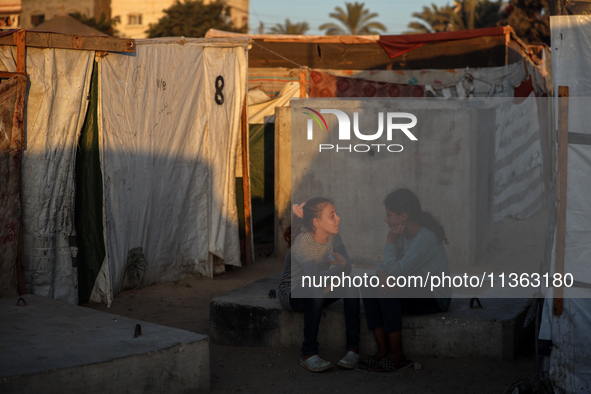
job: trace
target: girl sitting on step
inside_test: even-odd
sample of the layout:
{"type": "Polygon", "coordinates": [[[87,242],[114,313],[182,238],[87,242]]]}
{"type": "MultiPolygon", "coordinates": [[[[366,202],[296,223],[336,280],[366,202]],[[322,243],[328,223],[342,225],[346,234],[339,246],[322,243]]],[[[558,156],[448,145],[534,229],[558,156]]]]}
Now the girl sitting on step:
{"type": "Polygon", "coordinates": [[[358,293],[354,294],[355,289],[340,289],[341,294],[326,287],[318,287],[308,286],[304,288],[302,278],[350,275],[351,265],[347,252],[339,234],[340,219],[331,200],[323,197],[317,197],[293,206],[294,219],[285,234],[290,232],[293,243],[285,258],[285,262],[278,293],[280,301],[284,308],[304,313],[304,338],[299,364],[304,368],[313,372],[320,372],[332,368],[332,363],[321,358],[318,354],[319,345],[317,339],[323,308],[344,296],[344,309],[346,329],[346,353],[337,364],[344,369],[353,369],[357,363],[359,350],[359,309],[360,303],[358,293]]]}
{"type": "Polygon", "coordinates": [[[431,292],[428,287],[426,291],[421,288],[397,288],[389,286],[388,279],[411,275],[426,278],[430,275],[449,275],[448,263],[444,243],[448,243],[443,226],[429,213],[422,210],[418,197],[409,189],[398,189],[387,196],[384,203],[386,212],[384,220],[389,226],[382,263],[378,265],[375,273],[380,279],[380,287],[363,289],[362,293],[368,329],[373,330],[378,348],[376,355],[364,358],[357,366],[356,370],[375,372],[388,372],[408,366],[413,363],[405,357],[402,347],[402,311],[413,314],[426,314],[446,311],[450,305],[451,288],[440,287],[431,292]]]}

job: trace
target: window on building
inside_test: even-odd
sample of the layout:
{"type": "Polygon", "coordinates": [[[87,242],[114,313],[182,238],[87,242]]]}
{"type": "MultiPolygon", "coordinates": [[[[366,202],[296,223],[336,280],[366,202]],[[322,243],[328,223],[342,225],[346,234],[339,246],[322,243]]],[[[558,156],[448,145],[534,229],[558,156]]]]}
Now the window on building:
{"type": "Polygon", "coordinates": [[[138,13],[134,14],[128,14],[128,25],[142,25],[143,21],[142,14],[138,13]]]}
{"type": "Polygon", "coordinates": [[[36,26],[44,22],[45,20],[45,15],[43,14],[37,14],[35,15],[31,15],[31,24],[34,26],[36,26]]]}
{"type": "Polygon", "coordinates": [[[12,21],[10,16],[0,15],[0,27],[8,27],[12,26],[12,21]]]}

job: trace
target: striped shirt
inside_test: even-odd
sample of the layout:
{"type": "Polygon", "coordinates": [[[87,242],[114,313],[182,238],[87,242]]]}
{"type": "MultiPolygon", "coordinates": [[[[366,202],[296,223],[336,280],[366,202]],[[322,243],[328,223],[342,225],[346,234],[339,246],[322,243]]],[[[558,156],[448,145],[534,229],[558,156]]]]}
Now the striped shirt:
{"type": "MultiPolygon", "coordinates": [[[[335,249],[344,250],[344,246],[341,239],[340,235],[329,235],[327,242],[323,244],[318,243],[314,238],[312,234],[308,232],[304,232],[297,236],[290,250],[287,254],[285,259],[284,266],[278,291],[279,298],[282,305],[286,308],[290,309],[289,301],[292,289],[302,285],[302,275],[314,275],[317,271],[326,272],[326,274],[340,273],[344,269],[339,265],[331,266],[327,259],[328,257],[335,249]]],[[[345,257],[348,261],[345,250],[344,252],[345,257]]]]}

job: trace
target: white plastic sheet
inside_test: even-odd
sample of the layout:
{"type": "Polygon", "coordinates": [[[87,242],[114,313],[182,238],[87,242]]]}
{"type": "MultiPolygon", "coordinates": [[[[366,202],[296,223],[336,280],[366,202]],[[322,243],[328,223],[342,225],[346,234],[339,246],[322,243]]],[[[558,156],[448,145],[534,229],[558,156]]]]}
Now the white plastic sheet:
{"type": "Polygon", "coordinates": [[[110,303],[114,294],[121,290],[125,277],[124,273],[128,250],[142,246],[147,264],[143,284],[176,280],[196,272],[212,277],[214,256],[231,265],[240,265],[240,258],[235,187],[235,172],[240,120],[246,85],[246,46],[249,40],[241,39],[198,40],[193,39],[136,40],[136,54],[110,54],[100,61],[100,94],[99,103],[101,158],[104,183],[104,203],[106,258],[95,284],[91,299],[110,303]],[[219,102],[223,94],[223,103],[216,103],[216,93],[219,102]]]}
{"type": "MultiPolygon", "coordinates": [[[[564,305],[562,314],[557,316],[552,313],[552,297],[546,299],[540,334],[540,339],[551,339],[553,343],[549,369],[549,375],[554,388],[559,392],[574,393],[591,392],[591,341],[588,333],[591,320],[591,290],[583,288],[565,289],[564,305]]],[[[591,119],[589,108],[591,93],[591,77],[588,70],[591,65],[591,16],[551,16],[551,26],[555,91],[561,86],[569,86],[569,101],[568,132],[586,135],[591,134],[588,127],[591,119]]],[[[565,251],[565,272],[571,273],[575,280],[590,283],[589,263],[591,256],[591,184],[588,180],[591,169],[591,145],[569,143],[568,149],[565,251]]],[[[554,259],[555,249],[552,254],[554,259]]]]}
{"type": "Polygon", "coordinates": [[[542,144],[542,139],[547,136],[538,116],[538,105],[543,107],[551,104],[551,100],[543,99],[536,99],[533,93],[518,104],[512,99],[499,99],[491,101],[497,110],[495,141],[495,175],[494,184],[493,217],[496,222],[506,217],[523,218],[529,217],[541,208],[544,200],[544,174],[542,144]]]}
{"type": "MultiPolygon", "coordinates": [[[[249,115],[249,122],[253,124],[260,123],[260,124],[265,123],[266,118],[275,116],[275,109],[278,107],[289,106],[290,100],[293,98],[299,98],[299,92],[300,86],[298,82],[290,82],[284,86],[276,98],[254,103],[248,105],[249,115]]],[[[249,92],[249,97],[254,93],[253,91],[249,92]]]]}
{"type": "MultiPolygon", "coordinates": [[[[78,300],[77,273],[73,265],[69,237],[75,234],[74,225],[74,172],[76,147],[88,105],[87,97],[95,52],[60,49],[40,49],[28,47],[27,51],[26,68],[30,81],[26,104],[26,146],[22,165],[25,265],[28,292],[76,304],[78,300]]],[[[15,71],[16,47],[0,47],[0,69],[15,71]]]]}

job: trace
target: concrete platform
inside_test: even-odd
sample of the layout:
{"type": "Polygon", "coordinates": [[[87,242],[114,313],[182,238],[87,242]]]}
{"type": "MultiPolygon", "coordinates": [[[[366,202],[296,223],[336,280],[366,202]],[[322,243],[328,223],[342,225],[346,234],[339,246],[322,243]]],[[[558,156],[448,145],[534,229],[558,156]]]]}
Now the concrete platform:
{"type": "MultiPolygon", "coordinates": [[[[531,300],[523,299],[480,299],[484,308],[469,308],[469,299],[454,299],[449,310],[445,313],[416,316],[404,316],[403,321],[403,346],[408,356],[427,355],[454,357],[472,356],[502,359],[513,359],[524,342],[523,322],[531,300]]],[[[278,288],[279,276],[263,279],[212,300],[210,306],[210,335],[216,343],[228,345],[275,347],[300,347],[303,340],[303,314],[284,310],[277,299],[268,299],[269,290],[278,288]]],[[[321,323],[319,338],[321,349],[345,350],[345,327],[341,301],[326,308],[321,323]]],[[[367,330],[362,306],[361,323],[361,353],[373,353],[376,349],[373,333],[367,330]]]]}
{"type": "Polygon", "coordinates": [[[209,337],[182,330],[130,319],[37,296],[28,295],[23,297],[28,306],[17,306],[17,298],[0,299],[0,393],[71,393],[94,392],[119,393],[208,392],[210,387],[209,337]],[[134,338],[136,323],[141,324],[141,336],[134,338]]]}

